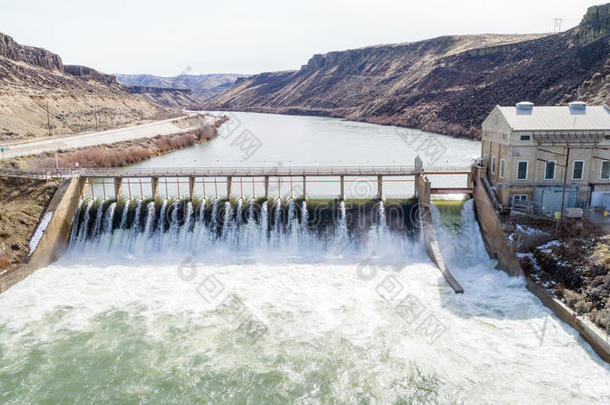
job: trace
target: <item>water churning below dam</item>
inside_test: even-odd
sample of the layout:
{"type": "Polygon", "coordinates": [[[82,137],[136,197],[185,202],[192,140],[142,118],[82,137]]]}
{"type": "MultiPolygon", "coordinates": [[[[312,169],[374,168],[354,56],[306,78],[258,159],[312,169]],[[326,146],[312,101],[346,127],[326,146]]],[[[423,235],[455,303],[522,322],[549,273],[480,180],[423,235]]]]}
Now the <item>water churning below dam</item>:
{"type": "Polygon", "coordinates": [[[297,201],[274,204],[215,201],[160,200],[156,201],[85,201],[81,207],[69,251],[56,263],[38,271],[0,297],[0,394],[3,403],[65,402],[78,396],[92,402],[161,403],[481,403],[493,398],[510,403],[559,402],[569,396],[571,403],[604,403],[610,400],[609,369],[571,329],[560,322],[524,288],[523,281],[496,270],[485,253],[471,201],[467,201],[451,226],[434,210],[433,216],[444,255],[467,293],[456,296],[427,257],[407,202],[402,217],[394,204],[370,204],[357,214],[357,207],[335,202],[316,210],[315,204],[297,201]]]}

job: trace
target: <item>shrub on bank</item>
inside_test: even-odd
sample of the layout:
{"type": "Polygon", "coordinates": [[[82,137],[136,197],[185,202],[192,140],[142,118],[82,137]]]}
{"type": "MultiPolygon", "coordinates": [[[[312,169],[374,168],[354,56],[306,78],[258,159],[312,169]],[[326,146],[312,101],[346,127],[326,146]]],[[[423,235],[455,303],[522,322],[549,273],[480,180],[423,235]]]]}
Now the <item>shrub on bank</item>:
{"type": "Polygon", "coordinates": [[[603,329],[606,330],[610,328],[610,309],[604,309],[600,310],[594,309],[591,313],[591,321],[598,325],[599,326],[603,329]]]}
{"type": "MultiPolygon", "coordinates": [[[[94,168],[99,167],[120,167],[132,164],[166,153],[191,146],[211,138],[216,134],[215,128],[208,125],[182,134],[159,136],[152,138],[144,138],[133,141],[101,146],[97,146],[73,151],[59,152],[57,159],[60,168],[75,168],[77,162],[80,167],[94,168]]],[[[52,169],[56,167],[56,160],[54,154],[49,154],[36,160],[35,165],[39,168],[52,169]]]]}
{"type": "Polygon", "coordinates": [[[9,256],[7,254],[3,253],[0,252],[0,270],[3,270],[8,268],[11,264],[11,260],[9,256]]]}
{"type": "Polygon", "coordinates": [[[557,294],[563,301],[579,315],[588,315],[591,321],[603,329],[609,328],[610,308],[610,274],[608,270],[610,246],[610,237],[606,235],[598,238],[584,239],[575,238],[555,245],[534,249],[532,255],[540,269],[554,281],[559,284],[557,294]]]}

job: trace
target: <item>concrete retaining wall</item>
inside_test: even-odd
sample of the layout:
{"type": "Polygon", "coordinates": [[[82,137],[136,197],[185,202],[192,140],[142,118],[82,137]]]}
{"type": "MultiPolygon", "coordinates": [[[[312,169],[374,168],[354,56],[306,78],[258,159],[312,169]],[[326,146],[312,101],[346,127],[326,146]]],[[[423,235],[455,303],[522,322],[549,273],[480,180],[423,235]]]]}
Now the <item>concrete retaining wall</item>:
{"type": "Polygon", "coordinates": [[[475,166],[473,175],[475,208],[476,215],[487,251],[491,258],[496,259],[498,263],[498,267],[514,276],[522,276],[524,275],[519,262],[514,252],[512,245],[510,241],[504,232],[501,222],[481,182],[480,177],[483,174],[475,166]]]}
{"type": "Polygon", "coordinates": [[[563,321],[579,332],[580,336],[586,341],[603,360],[610,363],[610,341],[599,328],[584,317],[579,316],[562,302],[550,294],[547,290],[536,283],[530,278],[526,276],[526,285],[529,291],[536,295],[544,305],[550,309],[563,321]]]}
{"type": "Polygon", "coordinates": [[[71,179],[67,179],[62,182],[51,201],[44,215],[51,214],[51,218],[37,246],[30,256],[28,263],[18,269],[0,277],[0,293],[5,291],[37,270],[48,265],[57,259],[66,248],[69,242],[70,235],[74,218],[83,190],[85,184],[85,180],[76,177],[71,179]]]}

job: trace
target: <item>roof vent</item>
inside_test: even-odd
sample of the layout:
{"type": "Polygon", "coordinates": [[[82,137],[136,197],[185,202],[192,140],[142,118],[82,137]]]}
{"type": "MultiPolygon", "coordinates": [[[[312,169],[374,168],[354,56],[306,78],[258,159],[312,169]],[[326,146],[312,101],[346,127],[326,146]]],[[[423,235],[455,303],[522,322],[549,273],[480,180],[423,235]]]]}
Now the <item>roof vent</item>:
{"type": "Polygon", "coordinates": [[[570,109],[573,110],[585,110],[586,108],[586,103],[582,101],[573,101],[575,102],[571,102],[568,104],[570,109]]]}
{"type": "Polygon", "coordinates": [[[531,114],[534,104],[531,102],[523,101],[516,104],[517,113],[526,114],[531,114]]]}

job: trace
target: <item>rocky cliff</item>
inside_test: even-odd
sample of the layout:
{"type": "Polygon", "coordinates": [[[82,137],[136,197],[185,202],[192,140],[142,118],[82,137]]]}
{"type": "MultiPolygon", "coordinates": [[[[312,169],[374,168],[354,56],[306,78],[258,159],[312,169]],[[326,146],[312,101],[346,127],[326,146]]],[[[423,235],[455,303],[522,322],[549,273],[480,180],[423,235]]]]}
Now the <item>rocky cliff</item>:
{"type": "Polygon", "coordinates": [[[94,69],[85,66],[75,65],[64,65],[64,72],[74,76],[79,77],[87,81],[92,80],[108,85],[117,85],[118,83],[113,75],[104,74],[94,69]]]}
{"type": "Polygon", "coordinates": [[[22,62],[33,66],[37,66],[49,70],[54,70],[63,71],[63,64],[61,59],[58,55],[41,48],[20,45],[11,37],[0,33],[0,57],[6,58],[18,62],[22,62]]]}
{"type": "Polygon", "coordinates": [[[50,126],[50,132],[56,135],[73,133],[100,128],[109,128],[156,117],[163,112],[161,108],[142,97],[131,94],[123,90],[114,77],[84,66],[63,65],[60,56],[41,48],[20,45],[10,37],[0,33],[0,141],[9,141],[48,135],[50,126]]]}
{"type": "Polygon", "coordinates": [[[426,130],[475,138],[480,137],[480,123],[496,104],[511,105],[524,99],[539,104],[560,104],[575,99],[580,86],[582,99],[592,103],[608,103],[610,91],[608,5],[590,8],[579,26],[566,32],[553,35],[490,35],[448,36],[412,43],[377,46],[313,56],[300,70],[259,74],[238,80],[232,88],[206,102],[205,108],[346,117],[350,119],[420,128],[426,130]]]}

